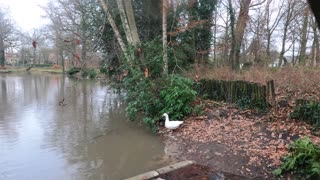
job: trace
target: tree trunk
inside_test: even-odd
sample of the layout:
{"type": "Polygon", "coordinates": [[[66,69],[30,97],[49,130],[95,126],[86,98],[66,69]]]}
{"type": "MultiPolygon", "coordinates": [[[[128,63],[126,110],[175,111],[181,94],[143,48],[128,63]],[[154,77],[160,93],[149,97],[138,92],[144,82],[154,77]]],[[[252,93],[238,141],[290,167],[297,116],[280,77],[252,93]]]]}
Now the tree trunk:
{"type": "Polygon", "coordinates": [[[133,45],[136,46],[141,44],[138,32],[136,23],[133,9],[132,4],[132,0],[125,0],[123,1],[124,3],[126,12],[130,29],[131,31],[133,45]]]}
{"type": "Polygon", "coordinates": [[[127,49],[125,44],[122,39],[121,35],[115,22],[108,9],[108,7],[104,1],[105,0],[98,0],[99,4],[101,5],[103,9],[106,14],[108,20],[112,28],[114,33],[115,33],[115,36],[120,46],[120,47],[126,58],[126,60],[130,62],[130,57],[127,53],[127,49]]]}
{"type": "Polygon", "coordinates": [[[287,37],[287,33],[289,24],[288,20],[285,24],[284,30],[283,30],[282,45],[279,58],[279,62],[278,67],[281,67],[283,58],[284,56],[285,50],[285,46],[287,37]]]}
{"type": "MultiPolygon", "coordinates": [[[[65,70],[64,69],[64,60],[65,62],[64,58],[63,51],[64,50],[60,49],[59,53],[59,57],[60,56],[63,69],[63,74],[65,70]]],[[[57,62],[58,62],[58,61],[57,60],[57,62]]],[[[57,64],[58,66],[58,63],[57,64]]]]}
{"type": "Polygon", "coordinates": [[[268,31],[267,37],[267,41],[266,54],[266,65],[270,64],[271,62],[271,54],[270,49],[271,39],[271,35],[268,31]]]}
{"type": "Polygon", "coordinates": [[[281,67],[283,58],[284,58],[285,48],[285,44],[287,33],[287,28],[284,28],[284,31],[282,41],[282,46],[280,54],[279,59],[278,67],[281,67]]]}
{"type": "Polygon", "coordinates": [[[83,39],[81,45],[82,43],[81,54],[81,66],[82,68],[86,68],[86,65],[87,61],[86,63],[87,57],[87,44],[85,39],[83,39]]]}
{"type": "Polygon", "coordinates": [[[167,0],[163,0],[162,15],[162,23],[163,39],[163,75],[168,75],[168,62],[167,45],[167,9],[168,5],[167,0]]]}
{"type": "Polygon", "coordinates": [[[62,59],[62,69],[64,75],[65,73],[65,61],[63,57],[62,59]]]}
{"type": "Polygon", "coordinates": [[[240,50],[242,43],[244,34],[249,17],[248,12],[249,14],[249,8],[251,1],[252,0],[241,0],[240,3],[240,10],[236,27],[235,32],[235,45],[232,47],[234,48],[232,51],[233,67],[232,65],[233,70],[239,70],[240,58],[240,50]]]}
{"type": "Polygon", "coordinates": [[[302,30],[301,45],[301,49],[299,59],[299,64],[302,65],[306,65],[306,52],[307,36],[308,24],[309,10],[307,6],[304,11],[304,17],[302,30]]]}
{"type": "MultiPolygon", "coordinates": [[[[292,65],[295,66],[296,60],[295,54],[296,50],[296,42],[295,44],[296,40],[294,38],[293,41],[292,44],[293,42],[292,51],[292,65]]],[[[294,37],[296,36],[294,31],[292,35],[294,37]]]]}
{"type": "MultiPolygon", "coordinates": [[[[136,47],[141,45],[141,42],[139,36],[135,19],[135,17],[132,4],[132,0],[123,0],[124,3],[127,16],[130,29],[132,40],[132,44],[136,47]]],[[[139,54],[140,63],[142,64],[141,67],[142,71],[146,66],[145,65],[144,53],[143,50],[140,49],[139,54]]]]}
{"type": "Polygon", "coordinates": [[[1,39],[0,42],[0,69],[3,69],[5,66],[5,56],[4,43],[1,39]]]}
{"type": "Polygon", "coordinates": [[[36,47],[34,47],[33,50],[33,65],[32,66],[34,67],[36,63],[36,47]]]}
{"type": "Polygon", "coordinates": [[[319,38],[318,33],[314,33],[316,34],[315,40],[316,46],[316,53],[315,57],[316,63],[316,65],[317,67],[320,62],[320,51],[319,38]]]}
{"type": "Polygon", "coordinates": [[[319,54],[319,40],[316,20],[314,18],[312,21],[313,24],[312,24],[314,39],[313,38],[312,53],[313,57],[312,58],[312,66],[317,65],[319,62],[320,55],[319,54]]]}
{"type": "Polygon", "coordinates": [[[129,44],[133,44],[132,34],[131,33],[129,25],[126,14],[124,8],[122,0],[117,0],[117,3],[120,14],[120,17],[122,22],[122,26],[126,36],[127,42],[129,44]]]}
{"type": "Polygon", "coordinates": [[[286,50],[285,49],[286,40],[287,38],[288,28],[295,15],[294,14],[294,9],[296,5],[297,2],[295,1],[288,1],[288,6],[285,11],[286,14],[285,19],[283,32],[282,45],[279,58],[279,62],[278,67],[281,67],[284,56],[286,50]]]}
{"type": "Polygon", "coordinates": [[[227,15],[227,20],[225,29],[224,40],[223,56],[221,60],[221,61],[224,60],[224,62],[222,63],[226,64],[228,63],[228,59],[229,59],[231,58],[228,58],[229,48],[229,12],[227,15]]]}
{"type": "Polygon", "coordinates": [[[217,60],[217,52],[216,54],[217,49],[216,51],[217,45],[216,47],[217,41],[217,12],[215,12],[214,15],[214,27],[213,42],[214,40],[213,44],[214,48],[213,54],[214,52],[213,59],[213,60],[216,66],[218,65],[217,60]]]}
{"type": "Polygon", "coordinates": [[[235,58],[236,42],[236,36],[234,28],[235,26],[235,15],[231,0],[228,1],[229,8],[230,20],[231,36],[231,48],[229,58],[229,64],[234,71],[235,58]]]}

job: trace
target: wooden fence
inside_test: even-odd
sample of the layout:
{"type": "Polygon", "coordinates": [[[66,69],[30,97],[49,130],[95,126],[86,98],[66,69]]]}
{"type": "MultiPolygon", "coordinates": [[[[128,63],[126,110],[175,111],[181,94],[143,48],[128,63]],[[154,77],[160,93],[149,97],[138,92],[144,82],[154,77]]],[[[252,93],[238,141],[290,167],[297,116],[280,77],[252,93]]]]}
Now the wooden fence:
{"type": "MultiPolygon", "coordinates": [[[[251,108],[255,108],[264,109],[268,107],[268,95],[273,93],[269,93],[269,86],[259,84],[243,81],[232,81],[216,80],[202,79],[196,83],[195,88],[200,95],[211,100],[222,101],[233,103],[246,102],[251,108]]],[[[273,80],[272,83],[273,86],[273,80]]]]}

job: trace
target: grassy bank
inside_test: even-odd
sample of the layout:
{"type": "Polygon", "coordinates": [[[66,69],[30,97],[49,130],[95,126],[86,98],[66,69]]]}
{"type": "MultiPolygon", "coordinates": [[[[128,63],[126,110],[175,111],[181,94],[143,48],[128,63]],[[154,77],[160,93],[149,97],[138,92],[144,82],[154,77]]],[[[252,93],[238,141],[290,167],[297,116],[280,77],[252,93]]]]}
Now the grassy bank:
{"type": "MultiPolygon", "coordinates": [[[[57,73],[62,73],[62,68],[45,67],[34,67],[30,69],[29,68],[28,72],[40,72],[57,73]]],[[[4,72],[15,73],[26,72],[28,68],[29,67],[13,67],[7,66],[6,69],[5,69],[0,70],[4,72]]]]}

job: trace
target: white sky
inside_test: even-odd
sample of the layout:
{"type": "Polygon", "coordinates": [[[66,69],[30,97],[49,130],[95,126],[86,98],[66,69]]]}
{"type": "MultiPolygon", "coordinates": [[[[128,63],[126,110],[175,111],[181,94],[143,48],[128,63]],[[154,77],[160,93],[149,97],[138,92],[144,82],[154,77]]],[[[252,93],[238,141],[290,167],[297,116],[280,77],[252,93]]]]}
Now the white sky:
{"type": "Polygon", "coordinates": [[[47,20],[46,20],[40,16],[45,16],[45,12],[38,5],[45,6],[47,2],[47,0],[0,0],[0,7],[4,7],[9,9],[10,14],[16,23],[23,31],[27,31],[31,32],[34,29],[43,26],[47,20]]]}

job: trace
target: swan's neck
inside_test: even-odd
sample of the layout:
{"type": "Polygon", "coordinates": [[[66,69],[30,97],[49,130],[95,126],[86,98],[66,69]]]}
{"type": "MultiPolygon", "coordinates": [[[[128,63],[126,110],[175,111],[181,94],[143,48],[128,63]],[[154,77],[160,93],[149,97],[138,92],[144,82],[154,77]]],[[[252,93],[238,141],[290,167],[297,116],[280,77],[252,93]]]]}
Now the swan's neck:
{"type": "Polygon", "coordinates": [[[168,115],[165,115],[166,121],[165,119],[165,123],[169,123],[169,119],[168,115]]]}

